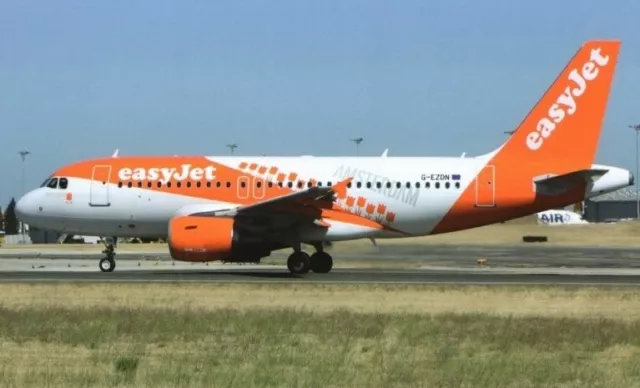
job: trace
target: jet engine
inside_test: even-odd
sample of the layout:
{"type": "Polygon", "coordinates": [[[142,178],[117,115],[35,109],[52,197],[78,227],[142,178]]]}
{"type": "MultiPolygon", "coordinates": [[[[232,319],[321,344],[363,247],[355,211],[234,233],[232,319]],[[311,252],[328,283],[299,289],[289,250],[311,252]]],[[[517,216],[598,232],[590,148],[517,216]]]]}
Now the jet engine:
{"type": "Polygon", "coordinates": [[[234,218],[220,217],[186,216],[175,216],[169,221],[168,236],[168,242],[170,254],[175,260],[191,262],[221,261],[242,262],[259,262],[260,258],[269,255],[271,251],[262,241],[240,231],[236,226],[234,218]]]}

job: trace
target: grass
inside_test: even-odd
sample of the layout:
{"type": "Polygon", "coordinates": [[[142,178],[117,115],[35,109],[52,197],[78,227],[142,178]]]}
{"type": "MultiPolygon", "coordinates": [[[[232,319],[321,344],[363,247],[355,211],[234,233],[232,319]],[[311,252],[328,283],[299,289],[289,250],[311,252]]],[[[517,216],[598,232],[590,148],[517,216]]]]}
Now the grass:
{"type": "MultiPolygon", "coordinates": [[[[549,241],[542,246],[552,245],[561,246],[582,246],[586,245],[608,247],[640,247],[640,222],[634,220],[608,224],[602,223],[579,225],[550,226],[537,224],[532,216],[502,223],[473,229],[431,236],[394,239],[384,239],[378,240],[378,245],[412,244],[428,246],[429,245],[518,245],[522,244],[522,235],[548,235],[549,241]]],[[[3,246],[0,250],[61,250],[70,249],[95,253],[103,248],[97,249],[95,244],[44,244],[25,246],[21,245],[3,246]]],[[[365,239],[360,240],[335,243],[333,250],[337,252],[362,252],[374,249],[370,241],[365,239]]],[[[118,248],[119,252],[132,251],[167,253],[167,244],[120,244],[118,248]]]]}
{"type": "Polygon", "coordinates": [[[0,289],[0,377],[3,387],[143,386],[148,387],[198,386],[413,387],[634,387],[640,380],[640,290],[633,288],[594,288],[501,286],[424,286],[238,285],[15,285],[1,284],[0,289]]]}

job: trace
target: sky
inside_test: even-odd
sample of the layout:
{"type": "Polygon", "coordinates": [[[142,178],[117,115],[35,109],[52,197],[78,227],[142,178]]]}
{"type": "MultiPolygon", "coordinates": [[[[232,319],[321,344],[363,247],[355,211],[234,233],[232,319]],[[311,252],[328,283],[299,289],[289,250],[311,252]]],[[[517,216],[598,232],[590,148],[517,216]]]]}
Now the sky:
{"type": "Polygon", "coordinates": [[[591,39],[622,39],[622,47],[596,161],[635,170],[635,135],[628,125],[640,123],[640,31],[636,22],[640,11],[640,1],[596,1],[430,0],[382,1],[376,0],[184,1],[48,1],[6,0],[0,1],[0,180],[0,207],[22,194],[21,149],[31,151],[24,164],[26,191],[36,187],[57,168],[78,160],[109,155],[118,148],[121,155],[229,154],[228,143],[237,143],[236,155],[355,155],[356,149],[350,138],[363,137],[359,155],[379,155],[388,147],[390,156],[443,156],[476,155],[491,151],[506,140],[505,132],[516,127],[584,41],[591,39]]]}

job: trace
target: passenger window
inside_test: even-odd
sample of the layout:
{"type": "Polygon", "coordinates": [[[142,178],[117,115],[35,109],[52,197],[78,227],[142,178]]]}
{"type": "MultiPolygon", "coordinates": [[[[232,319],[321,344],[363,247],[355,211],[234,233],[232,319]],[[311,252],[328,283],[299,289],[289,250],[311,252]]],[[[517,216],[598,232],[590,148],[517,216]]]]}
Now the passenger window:
{"type": "Polygon", "coordinates": [[[348,182],[347,187],[350,188],[352,187],[352,182],[348,182]]]}
{"type": "Polygon", "coordinates": [[[150,188],[152,187],[152,182],[149,181],[147,184],[147,187],[150,188]]]}
{"type": "Polygon", "coordinates": [[[386,185],[387,188],[391,188],[392,184],[391,186],[391,182],[387,182],[386,185]]]}
{"type": "Polygon", "coordinates": [[[381,182],[377,182],[376,185],[377,188],[380,189],[382,185],[381,182]]]}
{"type": "Polygon", "coordinates": [[[50,180],[47,185],[48,188],[53,188],[53,189],[57,188],[58,180],[58,178],[54,178],[50,180]]]}
{"type": "Polygon", "coordinates": [[[410,188],[411,186],[411,184],[408,180],[406,183],[406,188],[410,188]]]}
{"type": "Polygon", "coordinates": [[[189,181],[187,182],[186,183],[186,187],[189,188],[191,187],[191,182],[189,181]]]}
{"type": "Polygon", "coordinates": [[[371,182],[367,182],[366,185],[367,188],[371,188],[371,182]]]}
{"type": "Polygon", "coordinates": [[[216,187],[219,188],[221,186],[221,182],[219,181],[216,182],[216,187]]]}
{"type": "Polygon", "coordinates": [[[440,183],[438,182],[435,183],[435,188],[438,189],[439,189],[440,185],[440,183]]]}
{"type": "Polygon", "coordinates": [[[181,186],[181,182],[178,181],[176,184],[176,185],[179,189],[181,186]]]}
{"type": "Polygon", "coordinates": [[[131,188],[132,187],[132,183],[130,180],[127,185],[128,185],[128,188],[131,188]]]}
{"type": "Polygon", "coordinates": [[[138,188],[141,188],[142,187],[142,183],[140,180],[137,184],[138,188]]]}
{"type": "Polygon", "coordinates": [[[456,182],[455,185],[456,188],[460,188],[460,182],[456,182]]]}
{"type": "Polygon", "coordinates": [[[226,187],[229,188],[231,187],[231,182],[227,181],[226,183],[226,187]]]}
{"type": "Polygon", "coordinates": [[[166,184],[167,189],[168,188],[171,188],[171,181],[168,181],[166,184]]]}
{"type": "Polygon", "coordinates": [[[401,188],[401,183],[398,181],[396,184],[396,188],[401,188]]]}
{"type": "Polygon", "coordinates": [[[118,182],[118,187],[121,188],[123,184],[122,182],[118,182]]]}
{"type": "Polygon", "coordinates": [[[196,182],[196,187],[199,188],[201,187],[201,182],[199,181],[196,182]]]}
{"type": "Polygon", "coordinates": [[[60,178],[59,181],[59,188],[62,189],[67,189],[68,186],[68,182],[67,178],[60,178]]]}
{"type": "Polygon", "coordinates": [[[415,186],[416,188],[420,188],[420,182],[415,182],[415,186]]]}
{"type": "Polygon", "coordinates": [[[448,182],[445,183],[445,188],[448,188],[446,189],[450,188],[450,183],[448,182]]]}
{"type": "Polygon", "coordinates": [[[425,188],[430,188],[430,182],[426,182],[425,184],[425,188]]]}
{"type": "Polygon", "coordinates": [[[357,182],[356,186],[358,187],[356,188],[361,188],[361,182],[357,182]]]}

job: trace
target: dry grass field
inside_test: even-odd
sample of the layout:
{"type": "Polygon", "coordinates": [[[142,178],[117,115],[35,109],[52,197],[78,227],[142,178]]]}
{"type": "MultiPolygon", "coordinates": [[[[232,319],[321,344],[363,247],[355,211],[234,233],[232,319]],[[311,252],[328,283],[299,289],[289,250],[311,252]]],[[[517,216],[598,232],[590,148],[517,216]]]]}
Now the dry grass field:
{"type": "MultiPolygon", "coordinates": [[[[432,236],[396,239],[382,239],[377,241],[379,245],[413,244],[420,245],[440,244],[459,245],[523,245],[522,239],[523,235],[541,235],[548,236],[548,242],[538,245],[543,246],[579,246],[622,247],[640,247],[640,222],[634,221],[627,221],[609,224],[605,223],[578,225],[552,226],[538,225],[533,217],[525,218],[468,230],[432,236]]],[[[3,246],[0,250],[5,251],[26,249],[31,250],[63,250],[70,249],[95,253],[102,249],[95,245],[89,244],[59,245],[55,243],[44,245],[16,246],[3,246]]],[[[351,252],[366,251],[373,248],[369,240],[357,240],[336,243],[332,249],[338,252],[351,252]]],[[[167,253],[167,244],[119,244],[119,251],[138,251],[167,253]]]]}
{"type": "Polygon", "coordinates": [[[548,236],[548,242],[540,245],[591,246],[616,247],[640,247],[640,223],[634,220],[615,223],[599,223],[579,225],[550,226],[537,224],[532,217],[525,218],[468,230],[425,237],[398,239],[383,241],[387,244],[441,244],[462,245],[466,244],[479,245],[522,245],[522,235],[548,236]]]}
{"type": "Polygon", "coordinates": [[[79,386],[184,387],[243,387],[282,386],[327,387],[635,387],[640,380],[640,290],[633,288],[569,288],[464,286],[282,285],[179,285],[175,284],[103,285],[1,285],[0,290],[0,379],[2,387],[75,387],[79,386]]]}

